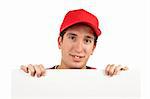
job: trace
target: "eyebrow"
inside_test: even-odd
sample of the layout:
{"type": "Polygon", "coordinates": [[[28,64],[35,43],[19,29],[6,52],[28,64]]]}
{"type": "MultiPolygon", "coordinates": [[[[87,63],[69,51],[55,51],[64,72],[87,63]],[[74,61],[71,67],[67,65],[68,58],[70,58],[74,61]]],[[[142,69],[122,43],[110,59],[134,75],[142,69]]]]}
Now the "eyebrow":
{"type": "MultiPolygon", "coordinates": [[[[84,36],[89,39],[94,39],[94,37],[88,35],[84,36]]],[[[76,36],[78,35],[74,33],[68,33],[67,36],[71,35],[76,36]]]]}
{"type": "Polygon", "coordinates": [[[73,33],[68,33],[67,36],[71,35],[76,36],[78,35],[73,33]]]}
{"type": "Polygon", "coordinates": [[[94,39],[94,37],[90,36],[87,35],[86,38],[90,39],[94,39]]]}

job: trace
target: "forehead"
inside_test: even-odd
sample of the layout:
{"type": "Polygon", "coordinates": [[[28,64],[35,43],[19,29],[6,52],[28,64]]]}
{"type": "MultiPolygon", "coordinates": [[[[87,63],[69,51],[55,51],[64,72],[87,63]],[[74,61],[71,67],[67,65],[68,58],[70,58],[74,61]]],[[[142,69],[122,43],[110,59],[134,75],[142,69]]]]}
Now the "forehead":
{"type": "Polygon", "coordinates": [[[92,28],[89,26],[85,24],[79,23],[81,24],[76,24],[70,27],[66,30],[66,32],[70,32],[77,31],[81,33],[92,35],[94,36],[94,32],[92,28]]]}

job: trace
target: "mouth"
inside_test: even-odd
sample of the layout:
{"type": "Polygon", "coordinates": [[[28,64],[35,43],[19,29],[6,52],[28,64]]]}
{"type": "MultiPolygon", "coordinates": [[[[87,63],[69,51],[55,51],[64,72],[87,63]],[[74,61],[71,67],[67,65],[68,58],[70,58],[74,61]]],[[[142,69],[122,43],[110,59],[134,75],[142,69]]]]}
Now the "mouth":
{"type": "Polygon", "coordinates": [[[76,55],[70,54],[70,57],[71,55],[74,61],[79,61],[77,62],[81,61],[81,58],[82,60],[85,56],[80,55],[76,55]]]}

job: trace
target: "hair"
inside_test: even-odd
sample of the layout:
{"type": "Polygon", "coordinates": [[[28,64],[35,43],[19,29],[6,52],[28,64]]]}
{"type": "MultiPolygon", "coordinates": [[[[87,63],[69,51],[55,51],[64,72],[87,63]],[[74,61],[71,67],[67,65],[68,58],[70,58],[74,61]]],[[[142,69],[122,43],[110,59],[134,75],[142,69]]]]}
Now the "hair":
{"type": "MultiPolygon", "coordinates": [[[[63,30],[62,32],[60,33],[60,37],[62,37],[63,40],[63,37],[66,32],[67,29],[75,25],[73,25],[63,30]]],[[[98,36],[96,35],[96,33],[93,33],[94,34],[94,45],[96,45],[97,43],[98,36]]],[[[76,24],[75,24],[76,25],[76,24]]]]}

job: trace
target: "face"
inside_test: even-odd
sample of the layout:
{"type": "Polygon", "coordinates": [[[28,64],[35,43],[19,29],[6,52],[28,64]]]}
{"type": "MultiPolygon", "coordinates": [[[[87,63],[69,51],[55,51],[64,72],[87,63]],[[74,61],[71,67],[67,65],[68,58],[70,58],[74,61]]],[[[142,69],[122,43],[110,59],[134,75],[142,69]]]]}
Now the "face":
{"type": "Polygon", "coordinates": [[[95,48],[94,41],[94,32],[89,26],[81,24],[77,24],[79,25],[75,25],[67,29],[63,37],[63,40],[62,37],[59,37],[58,42],[59,48],[61,49],[62,55],[61,63],[60,67],[62,68],[71,69],[79,69],[86,68],[86,64],[90,56],[93,52],[95,48]]]}

